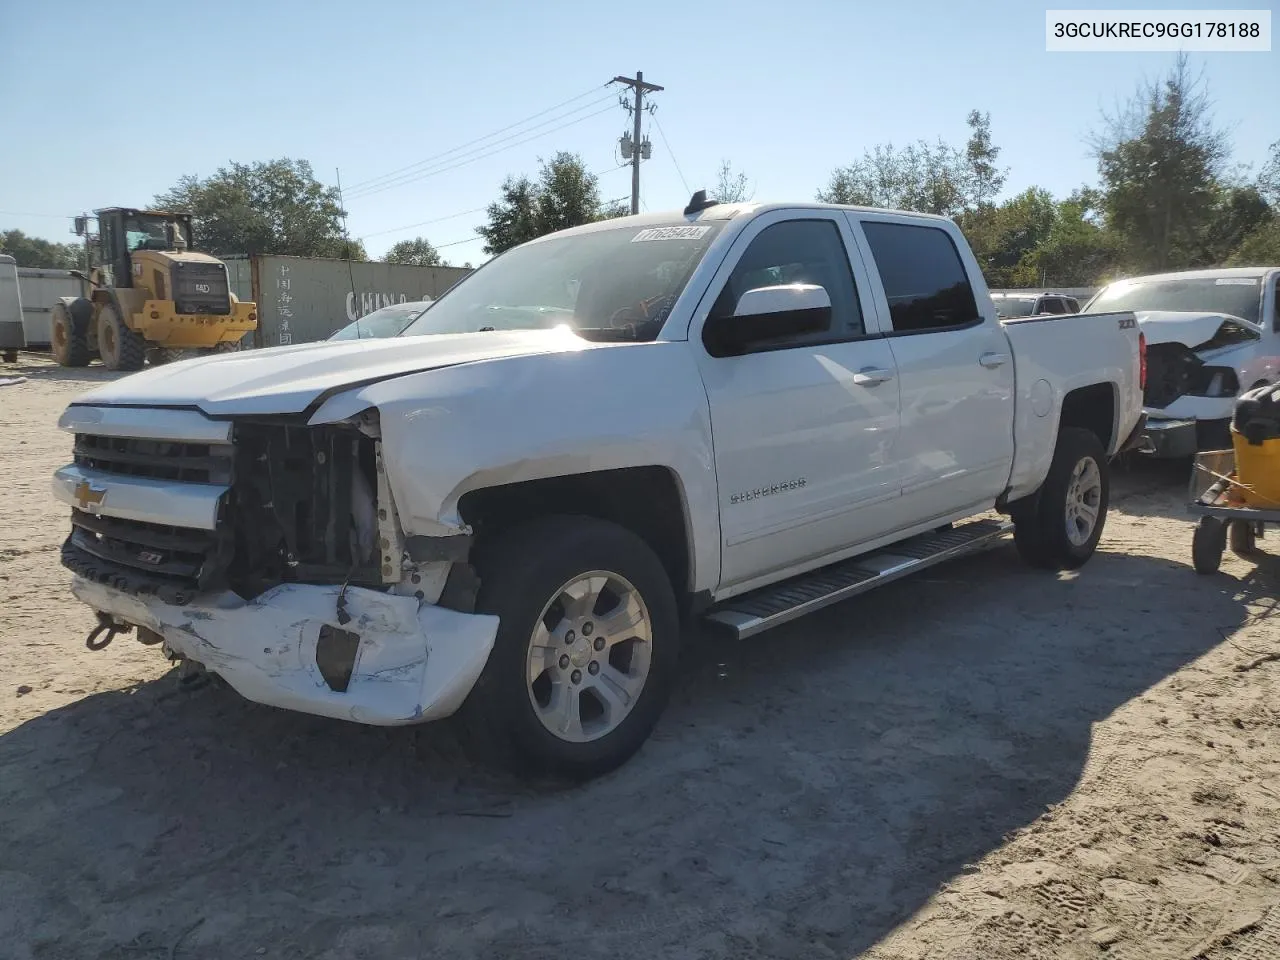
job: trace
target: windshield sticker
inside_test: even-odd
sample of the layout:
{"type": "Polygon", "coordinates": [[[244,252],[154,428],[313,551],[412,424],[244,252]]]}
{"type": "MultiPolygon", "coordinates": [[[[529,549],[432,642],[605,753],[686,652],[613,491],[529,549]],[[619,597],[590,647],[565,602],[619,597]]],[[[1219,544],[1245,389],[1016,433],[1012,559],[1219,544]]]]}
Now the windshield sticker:
{"type": "Polygon", "coordinates": [[[710,227],[706,226],[688,225],[690,226],[675,226],[646,229],[641,231],[632,238],[631,242],[641,242],[663,240],[696,240],[701,238],[709,231],[710,227]]]}
{"type": "Polygon", "coordinates": [[[1220,278],[1215,281],[1215,285],[1232,285],[1255,286],[1259,283],[1255,278],[1220,278]]]}

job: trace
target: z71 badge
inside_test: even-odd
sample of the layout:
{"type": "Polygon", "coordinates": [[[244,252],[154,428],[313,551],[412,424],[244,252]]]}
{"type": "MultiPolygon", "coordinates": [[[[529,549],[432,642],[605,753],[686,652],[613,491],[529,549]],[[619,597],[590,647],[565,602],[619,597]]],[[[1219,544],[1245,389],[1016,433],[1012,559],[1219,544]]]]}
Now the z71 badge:
{"type": "Polygon", "coordinates": [[[1119,329],[1130,329],[1136,326],[1136,319],[1131,316],[1129,317],[1123,317],[1118,320],[1119,329]]]}
{"type": "Polygon", "coordinates": [[[803,488],[808,481],[804,478],[797,478],[791,480],[731,495],[729,502],[734,505],[754,500],[763,497],[803,488]]]}

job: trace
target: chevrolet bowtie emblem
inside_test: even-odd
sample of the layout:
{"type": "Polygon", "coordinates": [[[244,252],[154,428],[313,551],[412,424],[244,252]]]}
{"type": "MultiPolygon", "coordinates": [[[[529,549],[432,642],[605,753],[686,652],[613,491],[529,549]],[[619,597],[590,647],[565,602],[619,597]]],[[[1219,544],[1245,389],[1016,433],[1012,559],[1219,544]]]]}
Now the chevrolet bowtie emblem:
{"type": "Polygon", "coordinates": [[[73,495],[82,510],[87,510],[92,506],[100,506],[104,500],[107,492],[106,488],[96,488],[91,481],[82,480],[77,484],[73,495]]]}

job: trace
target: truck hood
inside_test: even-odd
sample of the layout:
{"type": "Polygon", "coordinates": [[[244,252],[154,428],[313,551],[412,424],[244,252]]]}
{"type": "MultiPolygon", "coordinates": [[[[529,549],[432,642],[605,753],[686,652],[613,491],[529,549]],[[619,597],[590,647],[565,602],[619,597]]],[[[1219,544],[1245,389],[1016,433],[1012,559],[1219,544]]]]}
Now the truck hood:
{"type": "Polygon", "coordinates": [[[142,371],[98,388],[75,399],[75,405],[116,405],[197,408],[212,416],[299,414],[322,398],[343,389],[428,370],[509,357],[565,352],[598,347],[565,329],[546,330],[504,331],[377,339],[330,341],[199,357],[142,371]]]}
{"type": "MultiPolygon", "coordinates": [[[[1179,343],[1193,350],[1212,341],[1225,324],[1252,334],[1252,340],[1261,336],[1256,326],[1240,318],[1224,314],[1198,312],[1148,311],[1135,313],[1141,331],[1144,335],[1148,346],[1166,343],[1179,343]]],[[[1233,337],[1232,344],[1238,344],[1241,340],[1233,337]]]]}

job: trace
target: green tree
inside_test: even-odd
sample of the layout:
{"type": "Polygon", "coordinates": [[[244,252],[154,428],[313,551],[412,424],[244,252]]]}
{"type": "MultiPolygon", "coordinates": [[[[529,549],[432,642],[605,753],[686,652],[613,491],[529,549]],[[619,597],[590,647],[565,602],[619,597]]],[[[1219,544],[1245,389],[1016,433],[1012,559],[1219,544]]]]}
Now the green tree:
{"type": "Polygon", "coordinates": [[[1257,189],[1273,208],[1280,210],[1280,139],[1270,144],[1268,160],[1264,165],[1257,179],[1257,189]]]}
{"type": "Polygon", "coordinates": [[[1021,262],[1020,280],[1031,279],[1029,285],[1047,285],[1065,287],[1094,285],[1116,270],[1121,257],[1121,245],[1118,237],[1107,229],[1100,216],[1101,197],[1096,190],[1086,188],[1074,192],[1070,197],[1057,203],[1053,222],[1048,234],[1021,262]]]}
{"type": "Polygon", "coordinates": [[[558,230],[623,215],[619,205],[603,203],[600,198],[597,178],[589,173],[579,155],[561,151],[548,161],[543,161],[536,181],[526,176],[505,178],[501,188],[501,198],[487,208],[488,223],[478,228],[477,232],[485,240],[484,253],[497,254],[532,239],[558,230]]]}
{"type": "Polygon", "coordinates": [[[196,248],[215,254],[247,253],[366,259],[361,243],[345,238],[337,190],[318,182],[308,161],[284,159],[246,164],[233,162],[206,179],[185,175],[173,188],[154,197],[157,207],[187,211],[193,215],[196,248]]]}
{"type": "Polygon", "coordinates": [[[1025,286],[1036,283],[1024,262],[1051,234],[1057,215],[1057,205],[1049,192],[1041,188],[1030,188],[998,206],[988,206],[963,212],[957,221],[966,235],[989,284],[995,287],[1025,286]]]}
{"type": "Polygon", "coordinates": [[[1271,267],[1280,265],[1280,216],[1273,215],[1269,221],[1253,231],[1227,259],[1227,264],[1234,266],[1258,266],[1271,267]]]}
{"type": "Polygon", "coordinates": [[[59,243],[28,235],[17,229],[0,232],[0,252],[13,257],[18,266],[51,269],[84,269],[84,249],[80,245],[59,243]]]}
{"type": "Polygon", "coordinates": [[[1271,222],[1276,213],[1255,185],[1218,188],[1201,238],[1201,249],[1190,265],[1201,266],[1220,266],[1240,248],[1247,238],[1271,222]]]}
{"type": "Polygon", "coordinates": [[[817,194],[818,201],[930,213],[954,217],[965,208],[967,171],[963,154],[940,139],[934,144],[921,140],[900,149],[889,143],[875,146],[854,163],[833,171],[828,186],[817,194]]]}
{"type": "Polygon", "coordinates": [[[514,177],[508,176],[501,185],[501,198],[487,207],[488,224],[477,228],[477,232],[485,241],[483,249],[486,254],[495,255],[542,235],[537,223],[537,187],[527,176],[514,177]]]}
{"type": "Polygon", "coordinates": [[[735,172],[729,160],[723,160],[718,175],[716,186],[712,194],[713,198],[723,203],[738,203],[750,200],[754,194],[754,190],[749,186],[746,175],[742,172],[735,172]]]}
{"type": "Polygon", "coordinates": [[[966,119],[971,132],[965,150],[968,178],[968,203],[971,208],[981,209],[993,201],[1003,188],[1007,175],[1007,169],[1001,169],[996,164],[1001,149],[994,145],[991,132],[990,114],[972,110],[966,119]]]}
{"type": "Polygon", "coordinates": [[[833,170],[828,186],[816,195],[819,201],[931,213],[955,218],[964,212],[989,205],[1003,186],[1007,173],[995,164],[1001,149],[993,145],[989,115],[974,110],[966,118],[971,133],[964,149],[958,149],[940,138],[932,143],[921,139],[900,149],[891,143],[878,145],[864,152],[863,157],[848,166],[833,170]]]}
{"type": "Polygon", "coordinates": [[[1206,230],[1215,215],[1219,183],[1230,150],[1226,135],[1213,124],[1210,101],[1202,79],[1191,75],[1186,56],[1181,53],[1168,73],[1158,81],[1143,84],[1127,105],[1114,115],[1104,115],[1102,128],[1092,138],[1105,198],[1104,205],[1108,224],[1121,237],[1128,263],[1137,270],[1149,271],[1175,268],[1196,263],[1204,255],[1206,230]]]}
{"type": "Polygon", "coordinates": [[[411,240],[399,241],[391,247],[383,258],[385,262],[416,265],[421,266],[441,266],[446,265],[437,249],[423,237],[418,237],[411,240]]]}
{"type": "Polygon", "coordinates": [[[589,173],[579,156],[566,152],[559,152],[550,161],[543,164],[540,172],[536,202],[536,211],[540,235],[595,221],[601,218],[601,205],[597,178],[589,173]]]}

